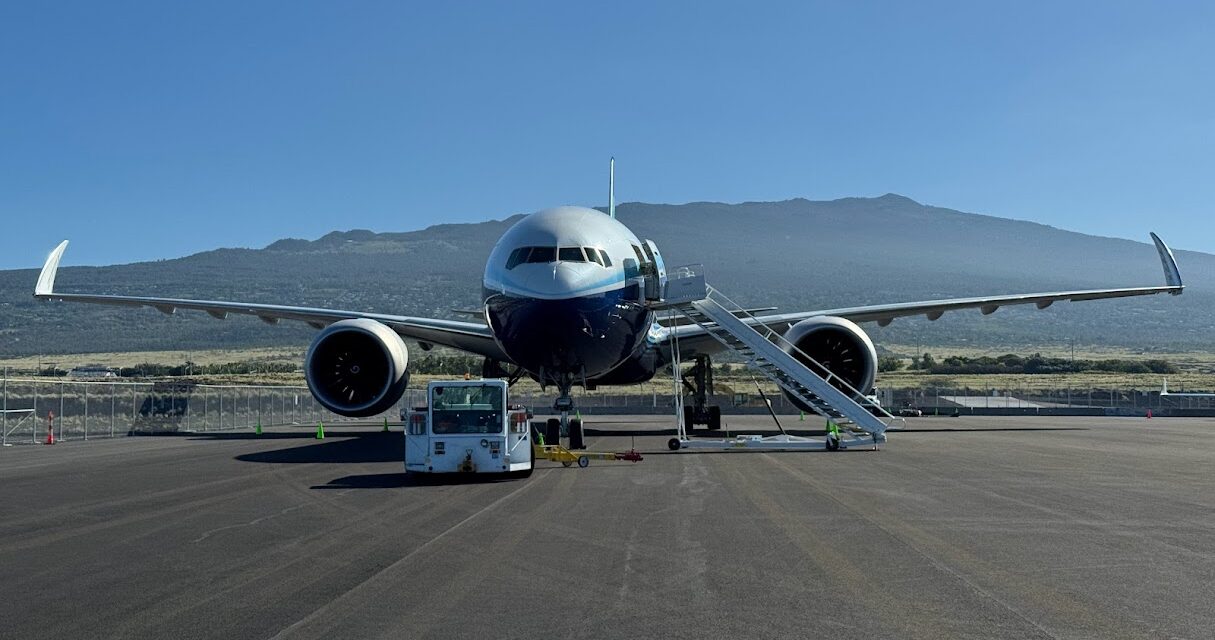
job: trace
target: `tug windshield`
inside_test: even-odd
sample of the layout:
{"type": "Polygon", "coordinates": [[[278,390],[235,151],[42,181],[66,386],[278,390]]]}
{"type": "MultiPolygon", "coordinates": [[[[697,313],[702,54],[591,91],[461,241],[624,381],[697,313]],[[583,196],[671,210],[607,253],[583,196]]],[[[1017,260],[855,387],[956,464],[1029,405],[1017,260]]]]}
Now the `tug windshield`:
{"type": "Polygon", "coordinates": [[[494,386],[439,386],[433,387],[431,400],[433,433],[438,434],[485,434],[502,433],[504,429],[502,418],[503,409],[501,388],[494,386]]]}

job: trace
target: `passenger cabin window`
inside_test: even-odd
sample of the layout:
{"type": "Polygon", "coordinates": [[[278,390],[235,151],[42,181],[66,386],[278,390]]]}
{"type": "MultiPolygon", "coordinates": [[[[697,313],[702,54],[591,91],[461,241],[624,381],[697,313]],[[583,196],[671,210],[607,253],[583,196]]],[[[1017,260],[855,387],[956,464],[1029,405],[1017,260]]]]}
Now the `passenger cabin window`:
{"type": "Polygon", "coordinates": [[[586,260],[581,247],[561,247],[559,250],[559,255],[558,257],[560,261],[577,262],[585,262],[586,260]]]}

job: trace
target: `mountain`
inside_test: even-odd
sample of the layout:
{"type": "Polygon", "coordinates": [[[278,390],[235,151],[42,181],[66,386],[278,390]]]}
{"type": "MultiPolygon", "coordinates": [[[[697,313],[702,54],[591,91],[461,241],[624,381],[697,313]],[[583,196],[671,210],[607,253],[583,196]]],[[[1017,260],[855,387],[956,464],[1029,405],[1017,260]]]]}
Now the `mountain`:
{"type": "MultiPolygon", "coordinates": [[[[655,240],[670,265],[703,263],[710,283],[743,305],[799,310],[948,297],[1163,283],[1161,267],[1151,244],[1074,233],[1039,224],[968,213],[922,204],[892,193],[881,197],[727,204],[702,202],[679,205],[621,204],[617,216],[640,236],[655,240]]],[[[262,249],[218,249],[178,259],[102,267],[62,267],[56,288],[65,291],[180,297],[318,306],[432,317],[454,317],[450,310],[476,308],[485,259],[500,235],[520,216],[472,224],[446,224],[406,233],[333,232],[315,240],[282,239],[262,249]]],[[[1183,251],[1176,254],[1187,290],[1181,297],[1162,296],[1056,305],[1046,311],[1007,308],[985,318],[974,311],[947,314],[935,323],[920,318],[898,320],[886,328],[864,325],[876,342],[964,345],[1111,345],[1144,350],[1205,350],[1215,347],[1215,255],[1183,251]]],[[[31,294],[37,269],[0,271],[0,356],[101,351],[221,348],[308,343],[314,331],[293,322],[269,327],[253,318],[235,317],[221,322],[191,311],[168,316],[152,311],[33,301],[31,294]]]]}

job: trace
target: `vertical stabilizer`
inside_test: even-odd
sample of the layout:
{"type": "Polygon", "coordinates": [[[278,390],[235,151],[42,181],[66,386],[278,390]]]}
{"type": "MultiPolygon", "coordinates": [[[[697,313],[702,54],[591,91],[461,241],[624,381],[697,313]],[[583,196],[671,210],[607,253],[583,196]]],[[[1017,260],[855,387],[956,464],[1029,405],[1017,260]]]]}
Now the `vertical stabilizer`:
{"type": "Polygon", "coordinates": [[[611,218],[615,219],[614,178],[614,157],[610,159],[609,176],[609,214],[611,218]]]}

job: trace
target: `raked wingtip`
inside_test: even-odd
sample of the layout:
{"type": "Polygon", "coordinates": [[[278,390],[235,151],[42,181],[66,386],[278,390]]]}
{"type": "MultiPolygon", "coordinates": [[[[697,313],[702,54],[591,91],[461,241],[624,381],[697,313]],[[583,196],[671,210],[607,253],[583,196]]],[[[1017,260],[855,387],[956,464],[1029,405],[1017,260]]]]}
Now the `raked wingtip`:
{"type": "Polygon", "coordinates": [[[1181,294],[1184,287],[1176,261],[1172,251],[1160,238],[1156,233],[1150,231],[1150,235],[1157,249],[1163,268],[1167,286],[1177,288],[1172,293],[1175,295],[1181,294]]]}
{"type": "Polygon", "coordinates": [[[54,283],[57,271],[61,258],[69,243],[68,240],[64,240],[50,253],[42,269],[38,279],[34,293],[35,297],[47,297],[53,294],[54,283]]]}

